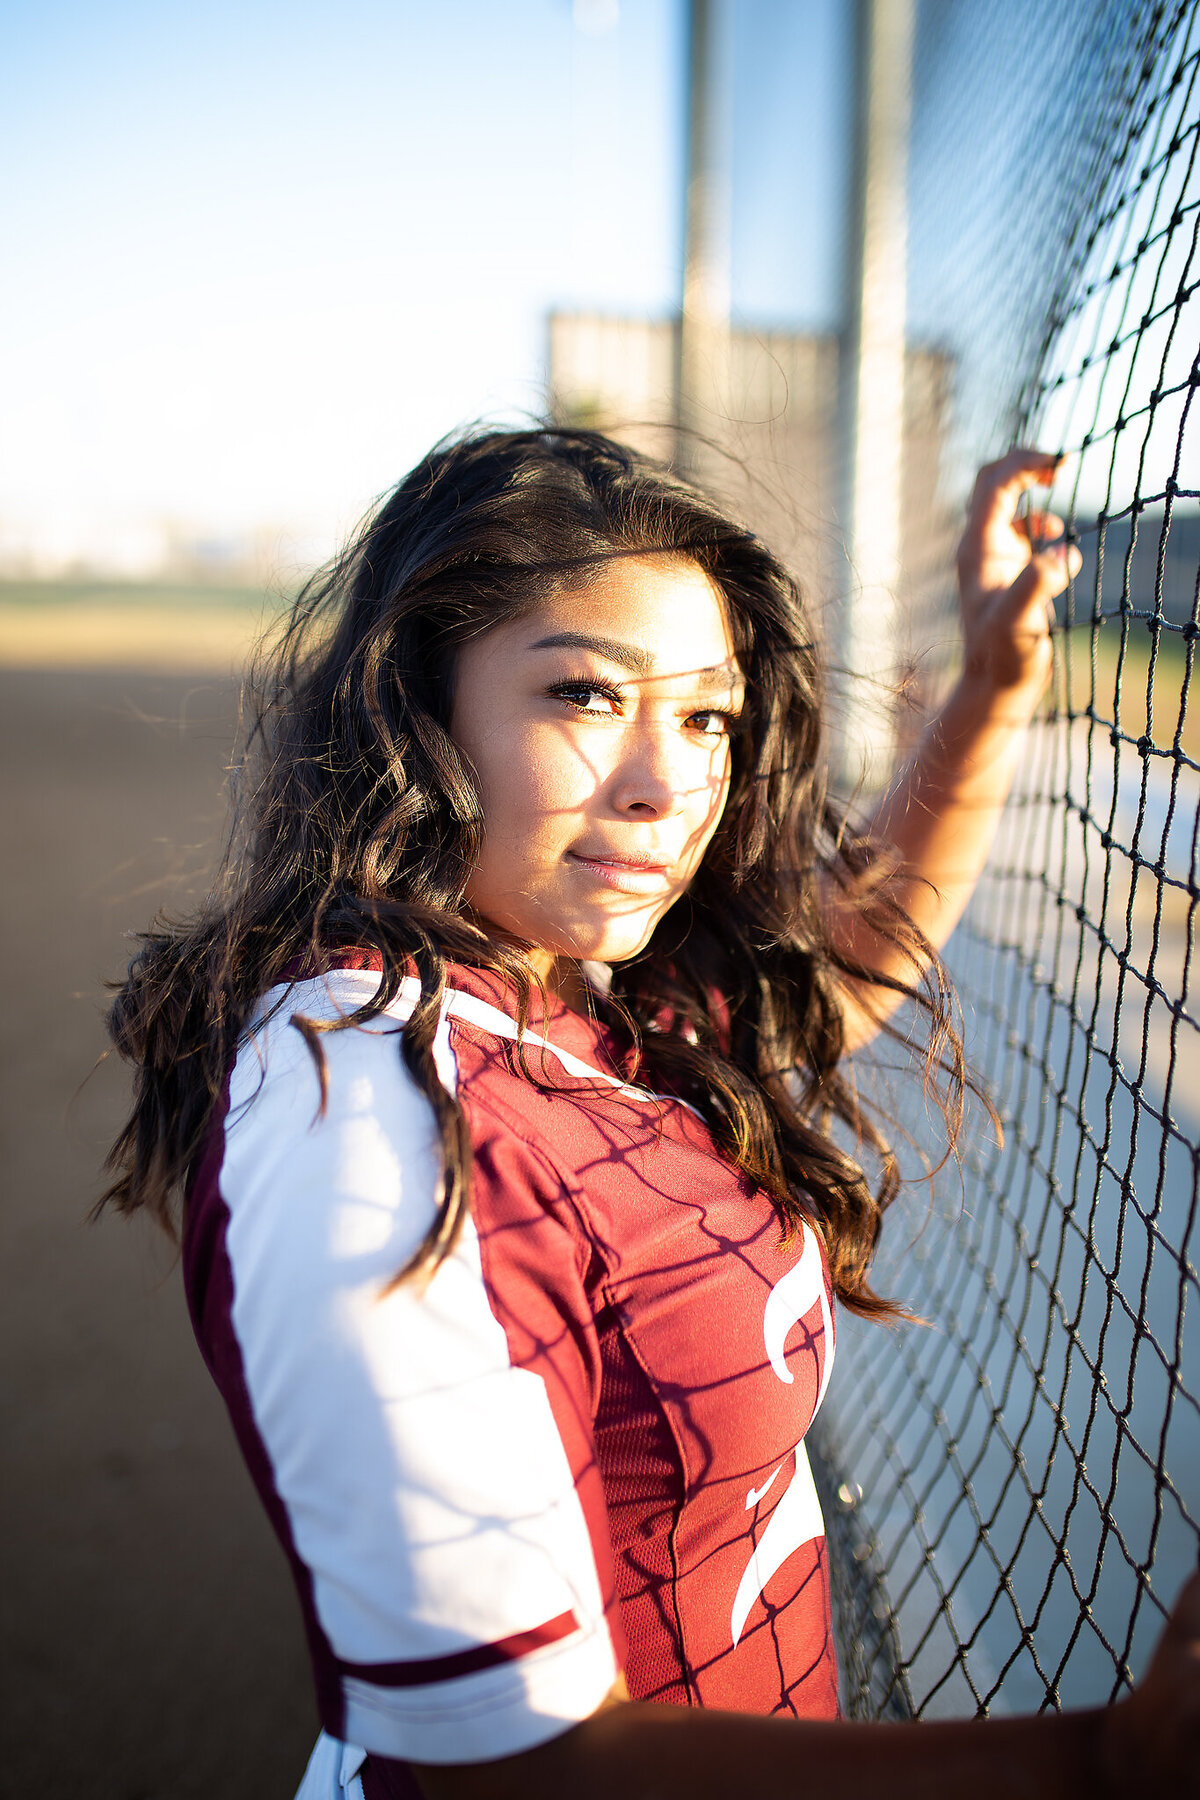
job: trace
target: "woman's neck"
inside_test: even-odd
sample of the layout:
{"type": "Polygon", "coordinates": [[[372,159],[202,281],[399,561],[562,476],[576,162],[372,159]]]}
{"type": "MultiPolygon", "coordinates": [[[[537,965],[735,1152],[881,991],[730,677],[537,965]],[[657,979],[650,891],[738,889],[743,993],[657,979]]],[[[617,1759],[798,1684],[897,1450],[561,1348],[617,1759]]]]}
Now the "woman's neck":
{"type": "Polygon", "coordinates": [[[546,949],[524,943],[485,920],[477,920],[493,939],[520,953],[529,968],[532,977],[544,987],[546,994],[584,1017],[593,1015],[597,988],[588,979],[579,960],[557,955],[546,949]]]}
{"type": "Polygon", "coordinates": [[[585,1016],[593,1016],[595,1008],[596,990],[583,972],[579,963],[569,959],[559,959],[553,963],[550,974],[544,977],[547,992],[552,994],[570,1009],[585,1016]]]}

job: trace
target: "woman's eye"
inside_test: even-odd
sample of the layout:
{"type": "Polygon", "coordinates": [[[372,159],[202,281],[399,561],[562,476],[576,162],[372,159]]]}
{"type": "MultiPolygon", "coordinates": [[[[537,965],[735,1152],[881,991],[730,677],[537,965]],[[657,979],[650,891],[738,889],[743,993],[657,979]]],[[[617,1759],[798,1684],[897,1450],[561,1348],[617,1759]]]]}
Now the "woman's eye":
{"type": "Polygon", "coordinates": [[[562,699],[580,712],[602,717],[611,716],[621,709],[621,697],[619,691],[604,684],[589,682],[570,682],[557,684],[550,690],[554,697],[562,699]]]}
{"type": "Polygon", "coordinates": [[[735,722],[730,714],[718,711],[702,711],[691,715],[688,722],[696,728],[701,735],[712,736],[722,736],[729,735],[735,722]]]}

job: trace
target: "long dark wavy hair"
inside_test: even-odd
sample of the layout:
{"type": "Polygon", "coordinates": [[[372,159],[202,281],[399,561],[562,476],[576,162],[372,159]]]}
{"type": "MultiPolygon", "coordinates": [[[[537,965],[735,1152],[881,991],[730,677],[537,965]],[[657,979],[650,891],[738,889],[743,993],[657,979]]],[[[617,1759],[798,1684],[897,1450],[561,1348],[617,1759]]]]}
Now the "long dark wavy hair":
{"type": "Polygon", "coordinates": [[[859,1314],[887,1318],[899,1310],[871,1290],[867,1277],[883,1214],[900,1184],[895,1156],[843,1069],[845,990],[909,995],[925,1022],[924,1069],[954,1142],[961,1121],[965,1077],[951,986],[933,949],[873,876],[881,850],[849,825],[826,791],[820,663],[796,583],[762,542],[700,490],[658,463],[591,430],[474,431],[436,447],[380,505],[345,552],[305,585],[277,639],[251,669],[246,750],[235,776],[232,825],[219,877],[199,916],[179,924],[160,919],[144,937],[108,1016],[111,1040],[135,1070],[134,1107],[108,1158],[114,1179],[98,1205],[149,1209],[168,1229],[256,1001],[349,945],[370,952],[383,971],[379,993],[347,1026],[383,1010],[415,969],[422,995],[400,1039],[400,1054],[434,1109],[443,1145],[443,1197],[435,1227],[409,1267],[434,1266],[451,1249],[470,1199],[471,1142],[460,1103],[438,1080],[432,1046],[451,961],[499,971],[514,985],[523,1023],[534,979],[518,950],[490,939],[463,902],[484,824],[472,770],[449,734],[457,651],[464,642],[588,580],[612,556],[660,554],[698,564],[722,594],[747,692],[745,718],[734,737],[728,804],[691,887],[636,957],[615,969],[608,1008],[630,1080],[689,1099],[703,1114],[721,1151],[763,1189],[788,1235],[804,1216],[822,1233],[839,1298],[859,1314]],[[877,976],[838,953],[828,922],[833,906],[853,906],[883,942],[898,949],[912,979],[877,976]]]}

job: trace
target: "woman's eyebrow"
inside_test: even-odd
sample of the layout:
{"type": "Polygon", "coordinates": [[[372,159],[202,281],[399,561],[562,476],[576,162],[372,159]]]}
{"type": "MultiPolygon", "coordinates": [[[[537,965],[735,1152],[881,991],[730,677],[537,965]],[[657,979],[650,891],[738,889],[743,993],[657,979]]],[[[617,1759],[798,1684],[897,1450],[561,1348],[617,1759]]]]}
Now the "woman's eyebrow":
{"type": "Polygon", "coordinates": [[[653,668],[653,656],[642,647],[594,634],[569,631],[564,631],[541,638],[529,647],[534,650],[557,648],[572,648],[590,650],[634,673],[647,676],[653,668]]]}
{"type": "Polygon", "coordinates": [[[702,697],[722,697],[731,696],[737,700],[744,698],[745,690],[745,682],[740,672],[722,665],[702,670],[696,672],[699,690],[702,697]]]}
{"type": "MultiPolygon", "coordinates": [[[[590,633],[565,631],[544,637],[531,644],[529,649],[571,648],[589,650],[639,675],[649,676],[654,670],[654,659],[651,653],[640,646],[590,633]]],[[[689,671],[705,693],[726,692],[731,688],[740,689],[744,684],[740,671],[725,664],[689,671]]]]}

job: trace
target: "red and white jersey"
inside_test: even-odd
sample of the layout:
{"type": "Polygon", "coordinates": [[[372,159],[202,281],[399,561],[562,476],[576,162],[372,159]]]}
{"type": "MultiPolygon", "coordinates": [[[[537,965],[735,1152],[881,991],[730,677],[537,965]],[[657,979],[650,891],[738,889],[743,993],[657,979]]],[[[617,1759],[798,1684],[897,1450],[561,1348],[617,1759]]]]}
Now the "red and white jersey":
{"type": "Polygon", "coordinates": [[[392,1283],[436,1216],[440,1151],[431,1108],[402,1063],[399,1034],[415,999],[415,981],[369,1027],[322,1034],[327,1090],[293,1017],[336,1018],[372,997],[379,977],[361,962],[271,993],[241,1050],[186,1202],[185,1277],[197,1335],[299,1584],[325,1731],[382,1757],[435,1763],[487,1760],[530,1748],[593,1712],[623,1669],[634,1698],[822,1718],[836,1716],[836,1677],[822,1521],[802,1441],[828,1383],[834,1344],[829,1273],[816,1233],[806,1228],[784,1249],[771,1204],[715,1150],[705,1125],[686,1104],[622,1085],[604,1028],[555,1003],[525,1032],[524,1055],[538,1086],[521,1074],[509,997],[495,977],[454,968],[435,1044],[438,1072],[463,1103],[474,1145],[471,1218],[453,1254],[432,1276],[392,1283]]]}

